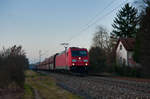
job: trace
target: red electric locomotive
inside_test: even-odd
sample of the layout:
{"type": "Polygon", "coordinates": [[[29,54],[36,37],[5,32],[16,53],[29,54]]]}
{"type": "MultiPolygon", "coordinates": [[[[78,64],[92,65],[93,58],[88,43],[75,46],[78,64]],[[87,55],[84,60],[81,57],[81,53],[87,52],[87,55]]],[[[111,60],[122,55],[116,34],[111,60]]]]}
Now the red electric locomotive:
{"type": "Polygon", "coordinates": [[[55,69],[61,69],[68,70],[76,72],[83,72],[87,71],[89,64],[88,52],[87,49],[83,48],[74,47],[70,47],[65,53],[65,51],[57,55],[56,54],[55,64],[56,62],[55,67],[55,69]]]}
{"type": "Polygon", "coordinates": [[[60,53],[58,53],[54,55],[49,58],[48,58],[39,65],[39,69],[50,70],[67,70],[75,72],[87,72],[88,70],[89,64],[89,60],[88,53],[87,49],[83,48],[74,47],[70,47],[66,50],[68,51],[64,51],[60,53]]]}

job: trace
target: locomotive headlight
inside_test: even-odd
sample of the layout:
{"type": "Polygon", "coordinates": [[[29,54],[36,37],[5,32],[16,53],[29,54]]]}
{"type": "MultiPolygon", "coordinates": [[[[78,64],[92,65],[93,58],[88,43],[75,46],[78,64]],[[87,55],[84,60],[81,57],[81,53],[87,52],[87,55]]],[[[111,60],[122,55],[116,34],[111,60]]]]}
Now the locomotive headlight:
{"type": "Polygon", "coordinates": [[[82,57],[79,57],[79,61],[81,58],[82,57]]]}
{"type": "Polygon", "coordinates": [[[72,59],[72,62],[77,62],[77,60],[76,59],[72,59]]]}
{"type": "Polygon", "coordinates": [[[88,62],[88,60],[83,60],[84,62],[88,62]]]}
{"type": "Polygon", "coordinates": [[[89,63],[85,63],[86,67],[88,64],[89,63]]]}

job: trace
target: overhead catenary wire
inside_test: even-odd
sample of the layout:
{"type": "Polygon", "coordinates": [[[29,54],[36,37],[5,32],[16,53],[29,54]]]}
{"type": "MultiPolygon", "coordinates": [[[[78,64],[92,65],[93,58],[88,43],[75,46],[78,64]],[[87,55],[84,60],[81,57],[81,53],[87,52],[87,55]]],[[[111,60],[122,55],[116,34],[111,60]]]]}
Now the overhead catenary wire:
{"type": "MultiPolygon", "coordinates": [[[[101,13],[103,13],[108,8],[116,1],[118,0],[112,0],[107,6],[102,9],[103,12],[100,12],[95,15],[87,24],[84,25],[88,27],[85,28],[80,30],[79,33],[71,37],[71,38],[69,38],[68,40],[67,39],[65,43],[69,43],[69,46],[71,44],[70,42],[74,39],[78,37],[81,35],[86,32],[85,31],[97,23],[98,22],[116,10],[116,9],[123,5],[124,3],[127,2],[128,0],[125,0],[123,3],[120,4],[116,7],[107,13],[102,16],[100,16],[101,15],[101,13]],[[97,17],[99,17],[98,19],[97,17]],[[94,20],[96,20],[94,21],[94,20]],[[97,18],[97,19],[96,18],[97,18]]],[[[60,46],[60,44],[58,46],[55,47],[59,47],[60,46]]],[[[54,52],[54,51],[53,51],[54,52]]]]}
{"type": "MultiPolygon", "coordinates": [[[[91,23],[98,17],[108,8],[115,2],[118,0],[113,0],[109,3],[108,4],[107,6],[106,6],[99,12],[93,17],[92,17],[90,21],[89,21],[83,26],[86,27],[87,26],[88,27],[90,23],[91,23]]],[[[70,40],[76,36],[72,36],[66,41],[72,41],[70,40]]],[[[82,32],[83,29],[81,27],[81,31],[80,29],[79,33],[82,32]]]]}
{"type": "Polygon", "coordinates": [[[98,22],[103,19],[107,16],[113,12],[121,6],[126,2],[129,0],[124,1],[124,2],[120,4],[116,7],[107,13],[102,16],[101,16],[89,25],[85,28],[83,29],[77,34],[67,41],[70,42],[77,37],[78,37],[82,34],[85,32],[83,31],[85,31],[94,25],[98,22]]]}
{"type": "Polygon", "coordinates": [[[118,0],[113,0],[109,3],[107,3],[109,4],[105,7],[92,18],[91,19],[88,23],[87,21],[87,25],[86,23],[85,26],[88,25],[100,15],[101,15],[102,11],[104,11],[108,8],[116,1],[118,0]]]}

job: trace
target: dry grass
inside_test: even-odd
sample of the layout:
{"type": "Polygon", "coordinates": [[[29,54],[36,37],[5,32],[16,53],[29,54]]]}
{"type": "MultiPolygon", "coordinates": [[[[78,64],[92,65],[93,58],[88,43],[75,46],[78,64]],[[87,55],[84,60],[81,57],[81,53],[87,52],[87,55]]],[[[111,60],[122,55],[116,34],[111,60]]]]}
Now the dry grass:
{"type": "Polygon", "coordinates": [[[33,99],[35,96],[36,95],[37,97],[37,95],[36,93],[35,95],[33,90],[37,90],[38,95],[38,97],[42,98],[43,99],[81,99],[81,97],[75,95],[57,86],[56,85],[55,81],[54,79],[50,77],[45,75],[41,75],[32,71],[26,71],[26,76],[25,91],[24,99],[33,99]],[[34,94],[34,97],[33,96],[34,94]]]}

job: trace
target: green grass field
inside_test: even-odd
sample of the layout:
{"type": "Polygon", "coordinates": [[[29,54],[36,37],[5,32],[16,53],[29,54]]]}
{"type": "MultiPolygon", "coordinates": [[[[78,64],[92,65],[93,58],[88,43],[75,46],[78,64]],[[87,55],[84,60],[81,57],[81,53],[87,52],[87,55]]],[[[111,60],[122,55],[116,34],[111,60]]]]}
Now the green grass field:
{"type": "Polygon", "coordinates": [[[24,93],[24,97],[22,98],[27,99],[34,99],[35,97],[39,99],[82,99],[82,97],[78,96],[75,95],[63,89],[56,85],[55,81],[56,80],[51,77],[46,75],[42,75],[38,73],[34,72],[30,70],[28,70],[25,72],[26,78],[25,84],[24,87],[25,91],[24,93]]]}

